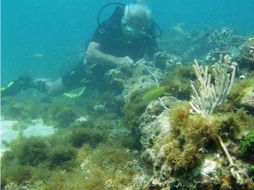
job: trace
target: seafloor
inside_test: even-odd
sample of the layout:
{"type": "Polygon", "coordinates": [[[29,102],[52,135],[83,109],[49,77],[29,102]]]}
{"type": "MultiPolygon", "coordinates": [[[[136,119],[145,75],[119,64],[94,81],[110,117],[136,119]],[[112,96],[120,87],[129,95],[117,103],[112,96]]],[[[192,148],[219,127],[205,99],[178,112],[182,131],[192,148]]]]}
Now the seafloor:
{"type": "Polygon", "coordinates": [[[104,190],[158,190],[162,189],[179,190],[254,190],[254,35],[239,35],[229,28],[205,29],[201,31],[187,32],[180,23],[157,40],[161,51],[155,55],[154,62],[140,61],[133,65],[123,65],[105,72],[103,85],[87,88],[81,96],[71,98],[64,95],[54,97],[50,97],[30,89],[14,97],[6,97],[1,100],[2,107],[1,132],[1,188],[5,190],[104,190]],[[193,67],[194,59],[198,59],[198,65],[193,67]]]}

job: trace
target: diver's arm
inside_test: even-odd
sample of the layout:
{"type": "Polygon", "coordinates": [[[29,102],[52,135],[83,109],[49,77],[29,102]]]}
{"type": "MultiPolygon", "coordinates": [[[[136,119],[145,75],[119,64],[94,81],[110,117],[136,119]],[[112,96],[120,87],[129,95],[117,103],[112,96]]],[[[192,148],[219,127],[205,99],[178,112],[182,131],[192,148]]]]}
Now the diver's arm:
{"type": "Polygon", "coordinates": [[[89,62],[93,63],[106,65],[111,66],[116,66],[120,64],[133,63],[133,60],[127,56],[128,57],[118,57],[108,54],[105,53],[100,50],[100,44],[96,42],[90,42],[87,49],[86,54],[86,60],[89,62]]]}

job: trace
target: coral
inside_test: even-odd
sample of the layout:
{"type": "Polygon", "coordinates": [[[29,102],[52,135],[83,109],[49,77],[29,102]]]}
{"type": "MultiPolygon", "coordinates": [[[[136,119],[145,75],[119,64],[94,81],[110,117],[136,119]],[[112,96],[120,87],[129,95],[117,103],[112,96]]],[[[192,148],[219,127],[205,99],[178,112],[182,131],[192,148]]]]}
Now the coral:
{"type": "MultiPolygon", "coordinates": [[[[215,65],[215,74],[214,76],[215,84],[211,84],[211,76],[208,72],[208,67],[204,68],[199,66],[197,61],[195,61],[194,69],[195,69],[198,80],[196,84],[192,82],[192,87],[194,94],[191,99],[190,104],[192,108],[195,112],[199,113],[204,116],[213,113],[218,106],[224,102],[226,97],[229,93],[233,85],[235,76],[236,64],[233,65],[233,70],[231,75],[227,73],[227,66],[231,61],[231,57],[227,56],[224,56],[224,63],[221,56],[220,64],[215,65]]],[[[215,135],[226,156],[229,162],[230,171],[232,176],[236,180],[237,184],[243,184],[248,177],[244,170],[241,169],[234,164],[233,160],[228,151],[228,150],[219,134],[215,135]]]]}
{"type": "Polygon", "coordinates": [[[211,74],[208,74],[208,68],[206,65],[205,69],[199,65],[197,60],[195,60],[195,65],[193,65],[197,78],[197,82],[192,82],[191,86],[194,94],[191,97],[190,103],[193,110],[198,113],[205,115],[211,113],[213,113],[216,108],[225,101],[226,96],[228,95],[233,85],[234,81],[236,68],[236,64],[232,63],[233,70],[231,74],[228,74],[227,69],[228,71],[228,66],[231,62],[231,58],[228,56],[224,56],[224,63],[221,56],[220,63],[215,65],[214,72],[214,84],[211,83],[211,74]]]}
{"type": "MultiPolygon", "coordinates": [[[[186,102],[181,102],[170,108],[169,117],[169,129],[165,133],[160,131],[163,122],[152,125],[154,128],[154,133],[150,135],[151,139],[148,139],[146,133],[152,131],[148,128],[149,123],[153,123],[158,118],[162,119],[159,114],[154,120],[145,119],[148,123],[141,128],[142,134],[142,139],[147,138],[151,143],[146,143],[142,142],[142,144],[146,150],[143,156],[148,162],[153,164],[153,171],[155,179],[161,178],[162,185],[172,180],[177,180],[185,187],[185,181],[187,184],[186,188],[190,188],[191,184],[196,188],[195,184],[186,182],[194,176],[196,169],[200,167],[202,160],[207,158],[216,164],[216,165],[211,174],[206,174],[212,177],[211,181],[204,180],[199,184],[210,185],[215,188],[216,183],[222,183],[218,178],[219,173],[221,176],[230,175],[230,180],[228,184],[224,183],[224,185],[234,186],[236,183],[234,179],[237,179],[237,184],[246,184],[248,178],[244,170],[238,168],[235,164],[231,162],[231,157],[228,153],[228,150],[224,150],[230,160],[229,172],[221,169],[223,161],[225,165],[225,158],[221,157],[216,158],[217,150],[220,146],[225,148],[224,143],[220,137],[220,136],[227,140],[227,142],[233,141],[237,143],[243,131],[251,127],[253,123],[252,118],[242,109],[232,112],[203,115],[190,113],[190,105],[186,102]],[[209,159],[208,155],[212,155],[214,153],[209,159]]],[[[198,174],[195,174],[195,180],[198,176],[203,175],[199,169],[198,174]]],[[[230,149],[230,153],[234,152],[234,156],[239,154],[230,149]]],[[[237,165],[243,167],[242,164],[236,161],[237,165]]]]}

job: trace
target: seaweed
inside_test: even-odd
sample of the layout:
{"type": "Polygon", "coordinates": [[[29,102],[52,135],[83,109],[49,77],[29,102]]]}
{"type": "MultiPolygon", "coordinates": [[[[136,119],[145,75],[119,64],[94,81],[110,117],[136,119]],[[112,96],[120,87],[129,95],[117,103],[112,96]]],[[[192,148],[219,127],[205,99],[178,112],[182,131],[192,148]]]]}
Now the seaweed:
{"type": "Polygon", "coordinates": [[[252,126],[253,121],[251,117],[247,115],[245,111],[240,109],[235,112],[229,112],[225,114],[212,114],[205,117],[201,115],[195,114],[190,114],[190,108],[189,104],[184,102],[175,106],[171,111],[169,117],[169,121],[171,125],[171,132],[168,136],[163,139],[157,140],[157,147],[163,145],[163,152],[162,154],[167,163],[171,171],[175,174],[179,174],[184,171],[190,170],[198,165],[204,156],[204,152],[211,150],[217,149],[218,141],[218,136],[222,136],[225,138],[230,139],[237,142],[242,131],[252,126]]]}
{"type": "Polygon", "coordinates": [[[173,71],[169,73],[168,77],[166,78],[164,82],[162,82],[161,86],[165,87],[165,91],[170,94],[181,100],[186,100],[190,99],[191,89],[190,85],[190,81],[195,79],[196,77],[194,72],[192,66],[188,65],[179,65],[181,66],[177,66],[173,71]]]}
{"type": "Polygon", "coordinates": [[[143,95],[142,100],[142,101],[150,103],[148,102],[151,102],[153,100],[154,100],[164,95],[165,95],[165,87],[155,87],[150,89],[143,95]]]}
{"type": "Polygon", "coordinates": [[[232,110],[234,110],[240,107],[241,100],[245,94],[245,90],[251,86],[253,85],[254,81],[253,79],[248,79],[250,80],[245,80],[241,81],[233,87],[233,88],[229,94],[226,101],[219,107],[217,111],[220,112],[226,112],[232,110]]]}
{"type": "Polygon", "coordinates": [[[13,182],[19,184],[23,183],[28,180],[32,178],[34,170],[33,171],[33,167],[29,166],[26,166],[14,165],[7,168],[3,167],[1,173],[1,183],[2,181],[6,184],[5,185],[9,182],[13,182]]]}
{"type": "Polygon", "coordinates": [[[84,146],[79,150],[77,159],[83,162],[81,164],[81,169],[79,168],[74,169],[65,171],[61,170],[53,170],[49,178],[44,185],[43,189],[57,189],[61,190],[78,189],[92,189],[96,190],[107,189],[114,189],[119,190],[124,188],[124,185],[128,185],[136,173],[130,166],[128,168],[128,162],[133,158],[131,153],[129,153],[124,149],[111,144],[104,144],[99,146],[95,149],[91,149],[84,146]]]}
{"type": "Polygon", "coordinates": [[[56,125],[56,127],[63,128],[69,127],[75,120],[77,117],[77,113],[74,108],[66,106],[60,106],[58,105],[54,107],[52,111],[52,119],[53,121],[56,125]]]}
{"type": "Polygon", "coordinates": [[[241,141],[240,142],[240,147],[243,154],[246,155],[250,156],[251,153],[253,156],[254,152],[254,130],[250,131],[249,133],[242,137],[241,141]]]}
{"type": "Polygon", "coordinates": [[[23,165],[27,165],[36,166],[43,162],[47,160],[49,155],[49,149],[50,151],[49,145],[44,139],[36,137],[32,137],[28,138],[25,138],[18,142],[20,144],[16,144],[15,147],[18,161],[23,165]]]}
{"type": "Polygon", "coordinates": [[[79,148],[80,147],[85,144],[88,144],[93,147],[96,147],[96,145],[104,141],[105,139],[103,135],[101,133],[94,129],[82,128],[77,129],[73,130],[69,138],[70,143],[75,147],[79,148]]]}
{"type": "Polygon", "coordinates": [[[149,89],[143,89],[138,91],[137,91],[132,94],[130,98],[130,101],[124,106],[123,111],[124,115],[124,119],[126,123],[127,126],[131,128],[135,128],[136,127],[138,123],[138,119],[144,111],[149,102],[143,101],[143,99],[142,99],[144,95],[149,89]]]}
{"type": "Polygon", "coordinates": [[[68,169],[72,168],[74,164],[75,164],[73,160],[75,160],[77,155],[77,153],[75,149],[71,147],[58,147],[51,151],[49,158],[49,164],[51,168],[59,168],[68,169]]]}

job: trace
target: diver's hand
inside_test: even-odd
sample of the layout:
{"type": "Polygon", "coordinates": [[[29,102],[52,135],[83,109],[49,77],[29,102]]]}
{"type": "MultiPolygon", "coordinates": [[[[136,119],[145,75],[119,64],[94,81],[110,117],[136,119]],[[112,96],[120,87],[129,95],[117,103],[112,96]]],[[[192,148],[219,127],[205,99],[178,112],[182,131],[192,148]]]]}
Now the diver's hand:
{"type": "Polygon", "coordinates": [[[127,57],[120,58],[119,63],[119,65],[133,65],[134,63],[134,62],[129,56],[125,56],[127,57]]]}

